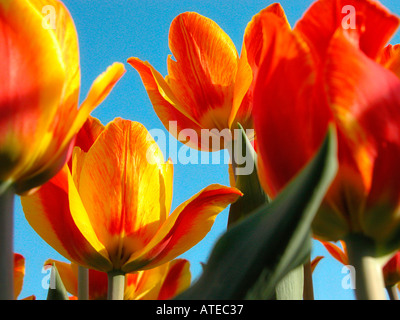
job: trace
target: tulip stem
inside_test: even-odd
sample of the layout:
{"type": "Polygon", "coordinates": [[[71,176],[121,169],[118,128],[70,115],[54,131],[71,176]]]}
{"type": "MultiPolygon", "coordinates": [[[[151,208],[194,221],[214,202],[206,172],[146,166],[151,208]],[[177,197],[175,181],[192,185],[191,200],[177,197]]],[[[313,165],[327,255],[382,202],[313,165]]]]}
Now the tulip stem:
{"type": "Polygon", "coordinates": [[[305,300],[314,300],[314,296],[313,283],[311,265],[311,259],[309,258],[307,262],[304,265],[304,279],[303,298],[305,300]]]}
{"type": "Polygon", "coordinates": [[[89,300],[89,271],[86,267],[78,266],[78,300],[89,300]]]}
{"type": "Polygon", "coordinates": [[[14,194],[13,190],[9,188],[0,194],[0,289],[0,300],[14,300],[14,286],[13,277],[14,263],[13,240],[14,216],[14,194]]]}
{"type": "Polygon", "coordinates": [[[387,285],[386,290],[391,301],[392,300],[400,300],[399,297],[397,290],[397,285],[392,285],[394,286],[388,286],[387,285]]]}
{"type": "Polygon", "coordinates": [[[109,272],[108,275],[108,300],[123,300],[124,298],[125,284],[125,274],[120,272],[109,272]]]}
{"type": "Polygon", "coordinates": [[[382,267],[377,261],[375,254],[375,247],[373,242],[371,239],[359,234],[353,234],[345,239],[348,251],[349,262],[355,269],[355,286],[356,284],[355,292],[357,300],[386,300],[386,298],[382,267]]]}

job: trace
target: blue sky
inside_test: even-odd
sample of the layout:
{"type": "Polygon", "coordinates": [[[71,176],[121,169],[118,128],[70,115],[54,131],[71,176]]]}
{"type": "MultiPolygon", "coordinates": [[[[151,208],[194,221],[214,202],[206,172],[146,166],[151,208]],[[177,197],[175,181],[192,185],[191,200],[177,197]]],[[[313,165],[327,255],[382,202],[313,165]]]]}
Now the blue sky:
{"type": "MultiPolygon", "coordinates": [[[[138,73],[126,62],[127,58],[134,56],[148,61],[163,75],[167,75],[166,60],[170,51],[168,47],[168,34],[171,21],[179,14],[186,11],[194,11],[214,20],[231,38],[240,52],[245,28],[252,16],[275,1],[256,1],[220,0],[216,1],[138,0],[133,1],[123,0],[93,0],[89,1],[65,0],[65,4],[68,8],[75,22],[79,38],[82,76],[81,97],[85,97],[94,79],[110,65],[117,61],[125,63],[127,72],[106,100],[92,114],[100,119],[104,125],[118,116],[143,123],[147,129],[165,129],[153,110],[138,73]]],[[[26,273],[21,298],[34,294],[39,299],[45,299],[48,291],[42,288],[42,283],[48,273],[42,273],[43,262],[49,258],[67,261],[43,241],[33,230],[25,220],[20,204],[20,200],[16,197],[15,206],[15,250],[26,258],[26,273]]],[[[183,165],[176,164],[174,170],[174,181],[173,208],[189,198],[203,188],[212,183],[229,184],[226,164],[212,164],[183,165]]],[[[312,257],[319,255],[325,256],[314,272],[315,299],[354,299],[354,291],[342,288],[342,281],[346,274],[342,272],[342,265],[335,261],[319,243],[315,242],[312,257]]],[[[218,216],[214,226],[205,239],[182,256],[190,261],[193,277],[196,278],[201,270],[200,262],[205,262],[214,243],[225,229],[227,220],[227,209],[218,216]]],[[[301,1],[288,0],[280,2],[284,9],[292,27],[313,1],[301,1]]],[[[397,0],[380,1],[393,12],[400,15],[400,5],[397,0]]],[[[400,43],[399,31],[391,42],[400,43]]]]}

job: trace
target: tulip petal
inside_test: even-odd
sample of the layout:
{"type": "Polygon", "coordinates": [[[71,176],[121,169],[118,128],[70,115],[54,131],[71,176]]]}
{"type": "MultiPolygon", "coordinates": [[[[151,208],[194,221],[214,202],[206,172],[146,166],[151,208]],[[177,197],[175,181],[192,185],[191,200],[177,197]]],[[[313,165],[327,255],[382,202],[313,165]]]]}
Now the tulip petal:
{"type": "Polygon", "coordinates": [[[311,272],[313,273],[315,269],[319,263],[324,257],[322,256],[318,256],[314,258],[311,262],[311,272]]]}
{"type": "Polygon", "coordinates": [[[191,282],[190,265],[189,261],[182,259],[177,259],[169,262],[169,269],[167,274],[163,282],[158,298],[158,300],[166,300],[171,299],[189,287],[191,282]]]}
{"type": "Polygon", "coordinates": [[[78,268],[76,264],[73,264],[55,260],[53,259],[47,259],[44,265],[49,267],[54,263],[67,292],[73,295],[74,296],[78,296],[78,285],[77,281],[78,277],[78,268]]]}
{"type": "Polygon", "coordinates": [[[321,241],[321,242],[327,250],[331,255],[331,256],[344,265],[348,265],[349,264],[348,260],[347,253],[346,245],[344,241],[340,241],[342,248],[331,242],[325,241],[321,241]]]}
{"type": "Polygon", "coordinates": [[[390,70],[400,78],[400,44],[393,45],[389,44],[390,45],[386,46],[378,60],[379,63],[385,67],[385,68],[390,70]]]}
{"type": "Polygon", "coordinates": [[[346,32],[366,55],[374,60],[392,36],[397,28],[400,20],[395,16],[389,13],[388,10],[376,1],[368,0],[364,1],[354,0],[320,0],[315,2],[298,22],[295,27],[296,32],[299,32],[306,41],[315,55],[316,60],[323,60],[331,38],[338,28],[346,32]],[[355,25],[348,25],[352,18],[355,25]]]}
{"type": "Polygon", "coordinates": [[[77,135],[75,142],[75,146],[79,147],[82,151],[87,152],[91,147],[105,127],[100,121],[100,120],[91,116],[89,116],[85,123],[80,130],[77,135]]]}
{"type": "MultiPolygon", "coordinates": [[[[90,234],[90,228],[85,232],[85,236],[80,232],[69,209],[74,210],[79,204],[77,193],[67,166],[65,166],[55,177],[30,196],[22,196],[21,200],[26,219],[32,227],[45,241],[66,258],[79,264],[108,271],[111,267],[110,262],[104,252],[104,248],[97,244],[97,247],[93,247],[90,242],[85,238],[86,234],[90,234]]],[[[81,205],[78,209],[85,210],[81,205]]]]}
{"type": "MultiPolygon", "coordinates": [[[[57,40],[59,46],[66,75],[62,100],[60,104],[64,107],[59,109],[65,116],[72,110],[76,109],[79,100],[80,80],[80,66],[79,47],[77,34],[73,20],[68,10],[62,2],[57,0],[36,0],[31,2],[38,12],[42,14],[44,20],[49,24],[50,32],[53,32],[57,40]],[[52,19],[52,14],[55,14],[54,19],[52,19]],[[54,26],[50,25],[54,22],[54,26]]],[[[60,119],[65,119],[61,114],[60,119]]]]}
{"type": "Polygon", "coordinates": [[[263,46],[263,36],[262,21],[268,19],[270,15],[282,18],[290,29],[290,27],[283,9],[280,4],[276,3],[269,6],[256,14],[248,24],[245,31],[241,55],[239,61],[236,79],[233,104],[231,116],[229,119],[229,127],[231,127],[233,122],[237,121],[245,128],[253,128],[251,114],[252,116],[252,96],[254,88],[254,81],[252,80],[257,78],[260,61],[260,57],[263,46]]]}
{"type": "Polygon", "coordinates": [[[33,168],[32,172],[27,172],[22,182],[18,184],[17,191],[21,194],[30,189],[47,181],[57,172],[61,169],[64,164],[70,157],[73,146],[74,138],[87,119],[91,111],[102,102],[125,71],[124,66],[119,63],[115,63],[96,79],[86,99],[79,109],[64,115],[63,124],[56,127],[54,131],[48,137],[51,141],[46,140],[42,143],[44,152],[33,168]],[[65,125],[66,122],[70,125],[65,125]]]}
{"type": "Polygon", "coordinates": [[[216,128],[221,130],[229,127],[227,121],[231,112],[231,105],[233,97],[233,91],[238,65],[238,53],[231,39],[215,22],[194,12],[186,12],[179,15],[172,21],[169,36],[169,46],[176,61],[168,59],[168,74],[167,81],[173,92],[179,92],[178,98],[183,106],[192,117],[200,122],[204,128],[211,129],[216,128]]]}
{"type": "Polygon", "coordinates": [[[318,96],[319,92],[316,80],[314,65],[309,51],[298,35],[292,32],[285,21],[280,17],[271,15],[268,19],[262,20],[264,45],[261,54],[260,66],[254,91],[254,124],[257,138],[258,158],[260,172],[259,176],[263,186],[269,186],[266,190],[269,196],[274,197],[300,170],[312,157],[322,142],[331,116],[324,100],[318,96]]]}
{"type": "Polygon", "coordinates": [[[173,259],[186,251],[201,241],[211,228],[217,215],[231,203],[235,202],[241,194],[239,190],[214,184],[207,187],[194,196],[177,207],[160,228],[157,233],[144,249],[139,252],[132,254],[128,262],[121,268],[127,272],[135,270],[138,268],[145,269],[149,269],[162,264],[173,259]]]}
{"type": "Polygon", "coordinates": [[[57,109],[66,76],[58,43],[54,33],[43,28],[42,24],[43,18],[42,14],[35,9],[30,2],[18,0],[16,1],[1,1],[0,6],[0,40],[2,44],[0,48],[0,107],[0,160],[1,166],[0,181],[10,180],[15,181],[27,170],[29,170],[44,151],[43,147],[49,140],[49,135],[46,135],[57,109]],[[42,72],[45,66],[47,72],[42,72]],[[26,137],[31,138],[26,142],[26,137]]]}
{"type": "Polygon", "coordinates": [[[400,231],[400,217],[399,213],[400,195],[400,170],[398,170],[398,164],[400,160],[400,144],[387,143],[378,149],[377,155],[372,176],[372,185],[366,201],[365,210],[361,218],[363,231],[379,243],[387,243],[387,246],[392,245],[393,249],[397,248],[400,231]]]}
{"type": "MultiPolygon", "coordinates": [[[[167,217],[169,207],[171,203],[172,166],[170,162],[165,163],[161,151],[144,126],[138,123],[120,119],[117,119],[106,126],[87,154],[76,149],[73,165],[73,174],[85,211],[87,222],[93,226],[96,235],[102,244],[106,247],[116,269],[118,269],[118,265],[128,259],[130,254],[142,248],[153,237],[159,226],[167,217]]],[[[81,225],[80,230],[84,231],[85,225],[81,225]]]]}
{"type": "Polygon", "coordinates": [[[20,254],[14,253],[14,274],[13,272],[14,278],[14,299],[17,299],[22,290],[24,277],[25,275],[25,258],[20,254]]]}
{"type": "MultiPolygon", "coordinates": [[[[179,133],[183,130],[189,128],[193,129],[199,138],[201,135],[201,126],[189,112],[184,109],[171,89],[168,84],[164,79],[148,62],[144,62],[137,58],[129,58],[128,63],[137,70],[140,75],[153,107],[159,118],[167,130],[178,140],[180,140],[179,133]],[[174,128],[170,125],[175,125],[175,128],[174,128]]],[[[203,149],[201,145],[201,141],[191,139],[184,143],[196,149],[203,149]]],[[[204,148],[208,151],[209,151],[209,148],[204,148]]]]}
{"type": "Polygon", "coordinates": [[[96,78],[92,85],[86,98],[81,105],[79,109],[77,114],[68,122],[72,124],[68,132],[65,136],[65,141],[69,142],[72,138],[80,129],[88,118],[90,113],[99,105],[100,105],[109,94],[113,88],[123,75],[125,72],[125,66],[121,63],[115,63],[110,66],[100,75],[96,78]]]}
{"type": "MultiPolygon", "coordinates": [[[[399,125],[400,117],[400,80],[392,73],[370,59],[354,46],[339,29],[331,41],[328,52],[326,74],[328,92],[328,99],[336,119],[339,129],[346,133],[344,138],[349,146],[349,151],[353,155],[363,179],[367,192],[370,188],[372,176],[372,159],[376,156],[382,142],[400,144],[400,135],[397,129],[399,125]],[[377,81],[380,85],[376,85],[377,81]]],[[[343,151],[340,157],[346,157],[343,151]]]]}

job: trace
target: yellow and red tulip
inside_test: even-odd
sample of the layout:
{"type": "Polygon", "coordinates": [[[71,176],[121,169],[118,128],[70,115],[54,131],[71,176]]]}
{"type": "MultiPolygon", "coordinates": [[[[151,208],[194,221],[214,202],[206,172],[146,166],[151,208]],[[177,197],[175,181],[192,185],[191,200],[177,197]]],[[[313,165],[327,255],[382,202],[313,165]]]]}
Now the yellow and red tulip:
{"type": "Polygon", "coordinates": [[[169,45],[174,58],[168,57],[168,74],[165,78],[148,63],[134,57],[127,60],[139,73],[155,111],[164,125],[177,139],[180,132],[185,129],[190,129],[195,131],[200,139],[186,141],[189,146],[204,151],[212,151],[228,147],[226,140],[219,145],[211,144],[205,135],[210,134],[209,139],[214,135],[224,139],[233,137],[226,135],[226,130],[236,129],[238,121],[244,129],[253,129],[252,110],[253,76],[258,70],[257,58],[263,42],[259,41],[260,15],[268,11],[284,14],[279,5],[272,5],[253,18],[246,28],[241,55],[240,57],[232,41],[226,33],[212,20],[194,12],[188,12],[178,15],[172,22],[169,34],[169,45]],[[176,130],[170,130],[169,125],[171,121],[176,122],[176,130]]]}
{"type": "MultiPolygon", "coordinates": [[[[170,299],[177,295],[189,287],[191,281],[190,266],[188,261],[184,259],[177,259],[152,269],[126,274],[125,281],[125,285],[124,300],[165,300],[170,299]]],[[[46,265],[54,263],[58,271],[66,289],[73,296],[69,299],[77,299],[78,291],[78,266],[74,263],[68,263],[49,259],[45,264],[46,265]]],[[[89,272],[89,300],[107,300],[108,280],[106,273],[90,269],[89,272]]]]}
{"type": "Polygon", "coordinates": [[[123,64],[115,63],[96,79],[87,97],[78,109],[80,85],[80,70],[78,41],[74,23],[68,11],[60,1],[54,0],[45,1],[35,0],[6,0],[0,2],[0,40],[2,44],[0,48],[0,128],[0,193],[11,186],[19,194],[27,192],[45,182],[57,173],[68,159],[70,155],[74,137],[84,123],[91,111],[101,103],[125,71],[123,64]],[[41,9],[46,5],[51,6],[56,14],[54,29],[43,27],[44,16],[41,9]]]}
{"type": "MultiPolygon", "coordinates": [[[[39,235],[68,260],[89,268],[105,272],[118,271],[124,273],[153,268],[172,260],[198,243],[209,231],[217,214],[242,195],[237,189],[214,184],[207,187],[177,207],[171,214],[173,166],[171,161],[165,162],[161,151],[142,124],[116,118],[101,131],[101,126],[98,122],[90,120],[101,133],[95,138],[97,134],[81,133],[85,138],[85,144],[92,139],[96,139],[86,152],[77,146],[73,150],[71,169],[67,166],[34,194],[22,197],[22,203],[26,218],[39,235]]],[[[77,145],[81,144],[79,133],[77,145]]]]}
{"type": "Polygon", "coordinates": [[[313,230],[316,237],[325,240],[340,240],[350,234],[361,233],[379,243],[392,243],[400,231],[400,218],[397,213],[400,207],[400,172],[397,168],[400,158],[400,82],[398,70],[400,56],[398,46],[385,46],[399,25],[399,19],[377,2],[365,0],[350,1],[319,0],[314,3],[292,30],[285,20],[279,15],[268,12],[262,22],[264,44],[260,56],[260,63],[254,91],[254,120],[257,142],[260,178],[266,192],[273,198],[288,183],[313,156],[325,136],[329,123],[335,123],[339,145],[338,155],[340,164],[338,173],[313,223],[313,230]],[[345,28],[342,24],[344,16],[342,10],[345,5],[353,5],[356,15],[354,28],[345,28]]]}

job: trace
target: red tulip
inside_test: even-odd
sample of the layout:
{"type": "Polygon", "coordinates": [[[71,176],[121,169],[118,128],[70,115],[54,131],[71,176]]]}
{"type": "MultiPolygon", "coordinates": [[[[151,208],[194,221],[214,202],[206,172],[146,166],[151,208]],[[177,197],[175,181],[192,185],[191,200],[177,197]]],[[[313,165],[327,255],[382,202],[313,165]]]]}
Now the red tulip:
{"type": "Polygon", "coordinates": [[[320,0],[314,3],[292,30],[281,16],[268,12],[262,22],[264,45],[260,55],[259,70],[254,91],[254,119],[257,141],[260,178],[266,192],[273,198],[296,175],[313,156],[323,140],[330,122],[336,126],[338,142],[339,171],[325,198],[313,224],[313,230],[316,237],[326,240],[340,240],[350,234],[361,233],[380,243],[391,244],[400,232],[400,217],[397,213],[400,207],[400,171],[397,166],[400,161],[400,82],[398,70],[400,58],[398,46],[385,46],[399,24],[399,19],[375,1],[361,0],[342,1],[320,0]],[[354,28],[348,28],[347,19],[353,18],[341,12],[346,4],[355,8],[354,28]]]}

